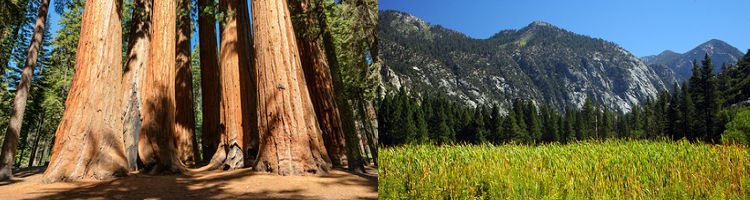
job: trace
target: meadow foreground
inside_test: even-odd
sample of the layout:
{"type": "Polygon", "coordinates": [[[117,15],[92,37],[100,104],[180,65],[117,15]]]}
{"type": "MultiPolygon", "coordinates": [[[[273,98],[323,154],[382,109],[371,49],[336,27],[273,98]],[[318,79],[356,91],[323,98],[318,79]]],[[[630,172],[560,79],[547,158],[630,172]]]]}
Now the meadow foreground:
{"type": "Polygon", "coordinates": [[[684,141],[674,142],[660,142],[612,140],[603,142],[593,141],[565,145],[553,144],[536,146],[516,145],[479,145],[436,146],[430,145],[406,146],[380,149],[379,168],[379,197],[387,199],[465,199],[475,197],[482,199],[674,199],[747,199],[750,195],[750,164],[747,147],[697,144],[684,141]]]}

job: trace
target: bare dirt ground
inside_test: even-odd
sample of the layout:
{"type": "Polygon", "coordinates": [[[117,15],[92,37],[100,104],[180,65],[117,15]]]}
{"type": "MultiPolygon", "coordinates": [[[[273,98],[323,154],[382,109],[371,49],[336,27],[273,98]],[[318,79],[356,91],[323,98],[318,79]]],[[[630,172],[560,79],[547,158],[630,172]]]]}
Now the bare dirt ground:
{"type": "Polygon", "coordinates": [[[252,172],[250,168],[231,171],[212,171],[192,172],[187,175],[148,175],[137,173],[124,177],[101,181],[84,181],[41,184],[41,176],[45,167],[34,167],[14,171],[14,178],[9,181],[0,181],[0,199],[377,199],[377,168],[369,167],[366,174],[355,174],[340,170],[332,170],[329,175],[318,177],[302,177],[280,176],[264,173],[252,172]]]}

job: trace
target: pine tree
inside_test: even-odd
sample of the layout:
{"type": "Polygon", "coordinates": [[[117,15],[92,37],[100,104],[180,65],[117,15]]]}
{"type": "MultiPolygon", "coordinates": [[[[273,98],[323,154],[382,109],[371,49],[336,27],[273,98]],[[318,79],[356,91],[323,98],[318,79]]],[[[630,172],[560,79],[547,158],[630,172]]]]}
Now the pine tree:
{"type": "Polygon", "coordinates": [[[42,43],[50,0],[42,0],[39,6],[39,11],[36,22],[33,35],[28,51],[21,78],[17,89],[10,121],[9,126],[6,130],[5,138],[0,157],[0,180],[5,180],[13,177],[11,170],[17,148],[19,131],[20,131],[29,92],[34,69],[37,64],[37,60],[42,43]]]}
{"type": "Polygon", "coordinates": [[[583,121],[581,126],[580,135],[577,135],[578,139],[582,140],[585,139],[589,138],[594,135],[594,125],[596,118],[595,120],[594,106],[592,100],[588,97],[587,97],[584,102],[582,109],[582,119],[583,121]]]}
{"type": "Polygon", "coordinates": [[[540,126],[540,121],[539,116],[537,112],[536,107],[533,103],[529,101],[529,102],[526,103],[525,108],[525,120],[527,124],[528,135],[527,142],[531,143],[535,143],[541,140],[541,135],[542,135],[540,126]]]}
{"type": "Polygon", "coordinates": [[[666,119],[667,120],[666,127],[666,132],[665,132],[667,136],[674,140],[680,139],[685,136],[680,134],[684,131],[682,131],[680,125],[682,122],[681,115],[682,117],[682,110],[680,110],[681,102],[681,91],[676,81],[673,85],[672,96],[671,96],[667,110],[666,119]]]}
{"type": "Polygon", "coordinates": [[[513,105],[514,119],[516,123],[519,128],[518,131],[518,137],[513,137],[517,141],[526,143],[528,140],[529,133],[525,115],[527,114],[524,110],[524,104],[521,100],[517,99],[513,100],[513,105]]]}
{"type": "Polygon", "coordinates": [[[705,84],[706,80],[704,79],[702,69],[697,63],[694,59],[692,63],[693,67],[693,73],[689,80],[689,86],[688,91],[691,97],[692,103],[693,101],[695,111],[691,112],[692,114],[690,122],[692,134],[691,139],[696,139],[705,140],[707,133],[706,120],[705,116],[706,112],[705,103],[705,84]]]}
{"type": "Polygon", "coordinates": [[[682,136],[680,137],[686,137],[691,140],[695,140],[697,136],[695,132],[696,123],[695,116],[695,107],[692,98],[693,95],[690,93],[689,86],[686,82],[683,82],[681,89],[681,96],[680,94],[681,100],[679,106],[679,110],[681,110],[682,114],[679,121],[680,122],[679,127],[680,132],[682,136]]]}
{"type": "Polygon", "coordinates": [[[413,109],[414,117],[415,129],[416,127],[415,140],[413,140],[417,143],[427,143],[429,142],[429,138],[428,125],[426,119],[425,121],[424,111],[417,106],[416,105],[411,109],[413,109]]]}
{"type": "Polygon", "coordinates": [[[705,140],[709,142],[715,143],[720,142],[720,135],[721,134],[717,133],[716,121],[717,114],[719,110],[719,106],[717,88],[717,82],[716,77],[714,71],[714,67],[711,62],[711,60],[707,53],[706,53],[703,61],[702,62],[701,76],[703,81],[702,83],[703,91],[703,101],[700,107],[703,117],[705,118],[704,123],[705,130],[706,136],[705,140]]]}
{"type": "Polygon", "coordinates": [[[472,118],[472,122],[470,126],[469,138],[468,138],[471,143],[476,144],[480,144],[484,142],[488,131],[485,127],[484,118],[482,114],[481,107],[477,107],[474,112],[474,116],[472,118]]]}
{"type": "Polygon", "coordinates": [[[515,115],[509,113],[505,118],[503,121],[502,129],[504,137],[511,141],[517,142],[521,141],[523,136],[521,135],[520,130],[520,129],[517,124],[515,119],[515,115]]]}
{"type": "Polygon", "coordinates": [[[491,142],[496,144],[500,144],[506,141],[507,138],[503,137],[502,132],[502,121],[501,117],[499,110],[499,106],[495,104],[491,109],[490,116],[491,117],[490,122],[487,127],[490,127],[488,131],[488,138],[491,142]]]}

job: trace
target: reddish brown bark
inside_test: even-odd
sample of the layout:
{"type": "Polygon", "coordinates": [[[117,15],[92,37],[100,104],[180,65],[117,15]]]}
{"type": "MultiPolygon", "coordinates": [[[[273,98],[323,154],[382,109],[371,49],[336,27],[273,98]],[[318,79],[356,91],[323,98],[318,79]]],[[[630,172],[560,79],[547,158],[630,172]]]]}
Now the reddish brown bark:
{"type": "Polygon", "coordinates": [[[247,1],[243,1],[239,4],[238,15],[238,33],[240,40],[244,42],[245,46],[244,55],[240,57],[240,63],[245,65],[240,65],[240,79],[242,92],[241,93],[243,111],[243,120],[242,124],[244,132],[243,142],[246,146],[245,153],[245,166],[251,166],[258,153],[259,138],[258,134],[257,107],[256,81],[255,66],[253,56],[253,43],[251,31],[250,15],[248,7],[247,1]]]}
{"type": "Polygon", "coordinates": [[[250,108],[247,94],[249,79],[253,79],[249,72],[249,53],[250,49],[249,42],[249,29],[245,27],[250,21],[246,18],[247,6],[246,1],[238,0],[220,0],[220,7],[234,14],[226,17],[221,29],[221,51],[220,70],[222,85],[221,107],[220,144],[210,163],[214,167],[223,166],[224,169],[237,169],[245,166],[247,152],[251,134],[249,114],[244,112],[248,112],[250,108]]]}
{"type": "Polygon", "coordinates": [[[168,0],[154,0],[152,24],[153,24],[153,32],[151,40],[150,63],[146,71],[144,88],[143,93],[143,125],[140,133],[146,136],[153,152],[156,162],[152,172],[160,171],[171,172],[179,172],[184,171],[184,166],[177,154],[177,149],[174,138],[175,130],[174,132],[175,106],[174,101],[175,67],[175,61],[176,21],[176,1],[168,0]]]}
{"type": "Polygon", "coordinates": [[[119,92],[122,73],[121,56],[121,2],[113,0],[87,0],[86,6],[82,20],[82,25],[80,39],[76,57],[76,70],[66,102],[66,107],[60,124],[55,135],[56,139],[50,163],[42,178],[43,182],[49,183],[64,180],[73,180],[91,178],[102,179],[127,173],[127,161],[124,152],[122,133],[120,95],[111,95],[119,92]]]}
{"type": "Polygon", "coordinates": [[[254,170],[274,173],[282,175],[319,175],[326,174],[330,167],[330,161],[321,138],[321,134],[303,74],[294,32],[290,19],[286,1],[282,0],[252,0],[252,8],[255,58],[258,93],[258,125],[260,140],[258,157],[254,165],[254,170]]]}
{"type": "Polygon", "coordinates": [[[137,170],[137,160],[140,152],[143,163],[149,163],[153,161],[152,151],[148,145],[139,146],[139,141],[147,142],[146,137],[139,137],[139,134],[142,122],[141,115],[142,102],[141,93],[142,85],[145,80],[144,76],[144,72],[149,63],[148,59],[150,50],[152,0],[135,0],[134,5],[141,9],[133,9],[133,19],[130,32],[130,42],[123,72],[122,86],[123,104],[123,134],[126,154],[128,162],[128,167],[129,171],[133,171],[137,170]],[[139,152],[139,147],[144,149],[139,152]]]}
{"type": "Polygon", "coordinates": [[[16,150],[17,150],[19,134],[21,127],[24,113],[30,88],[34,68],[36,67],[37,56],[41,46],[49,4],[49,0],[42,0],[39,7],[39,12],[35,24],[34,33],[33,33],[26,60],[17,89],[13,108],[11,112],[11,117],[9,121],[9,125],[6,131],[5,138],[0,155],[0,180],[5,180],[12,177],[12,167],[14,163],[16,150]]]}
{"type": "Polygon", "coordinates": [[[199,0],[198,4],[199,8],[199,40],[201,71],[202,109],[202,143],[203,161],[212,158],[217,149],[219,142],[220,108],[221,94],[221,82],[218,64],[218,55],[216,43],[217,39],[216,32],[216,23],[213,12],[207,13],[202,11],[211,5],[211,0],[199,0]]]}
{"type": "Polygon", "coordinates": [[[191,25],[191,21],[189,13],[190,7],[190,0],[179,0],[179,10],[177,26],[178,26],[176,49],[176,68],[174,94],[175,106],[176,106],[174,127],[175,135],[175,139],[177,150],[177,154],[182,162],[189,165],[193,165],[198,159],[196,157],[198,154],[195,144],[195,115],[193,106],[192,71],[190,59],[191,47],[190,41],[191,25]]]}
{"type": "Polygon", "coordinates": [[[301,58],[302,67],[315,111],[322,133],[326,149],[334,166],[341,166],[345,157],[344,140],[341,118],[339,113],[339,109],[335,98],[330,70],[320,42],[320,34],[312,34],[313,28],[319,23],[315,17],[318,13],[311,9],[309,0],[290,0],[293,15],[302,16],[302,26],[296,27],[297,38],[297,42],[301,58]]]}

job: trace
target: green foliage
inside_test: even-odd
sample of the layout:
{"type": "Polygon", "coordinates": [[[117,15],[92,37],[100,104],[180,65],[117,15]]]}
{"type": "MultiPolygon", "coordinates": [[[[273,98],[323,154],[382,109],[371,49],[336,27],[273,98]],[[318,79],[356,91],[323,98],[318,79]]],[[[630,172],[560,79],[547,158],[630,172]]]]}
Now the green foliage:
{"type": "MultiPolygon", "coordinates": [[[[80,33],[81,21],[84,4],[84,0],[73,0],[58,4],[65,9],[58,9],[61,13],[59,24],[60,28],[53,37],[47,28],[42,42],[42,46],[32,82],[19,140],[15,166],[25,166],[29,164],[31,152],[37,150],[33,165],[41,164],[51,152],[50,148],[54,140],[54,133],[62,117],[65,99],[68,93],[74,70],[76,50],[80,33]]],[[[21,65],[15,70],[9,72],[7,78],[3,83],[0,96],[3,100],[0,119],[3,127],[3,133],[9,116],[5,115],[12,105],[15,94],[15,82],[19,77],[21,65]]],[[[22,53],[18,53],[15,63],[25,59],[27,48],[22,53]]],[[[28,42],[30,35],[17,38],[17,43],[28,42]]],[[[46,28],[50,26],[51,21],[47,21],[46,28]]],[[[33,10],[35,16],[38,10],[33,10]]]]}
{"type": "Polygon", "coordinates": [[[555,143],[538,146],[514,145],[459,145],[455,146],[409,145],[399,147],[379,149],[378,194],[380,199],[748,199],[750,195],[750,156],[744,146],[717,146],[705,144],[695,144],[684,141],[672,142],[631,141],[623,140],[608,140],[604,142],[584,142],[562,145],[555,143]]]}
{"type": "Polygon", "coordinates": [[[726,124],[726,129],[721,136],[722,139],[722,143],[728,144],[731,143],[750,145],[750,106],[745,108],[739,109],[730,122],[726,124]]]}

